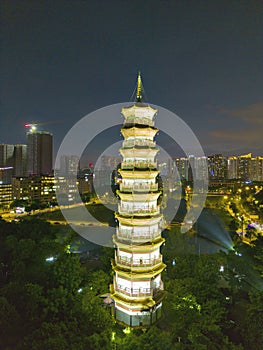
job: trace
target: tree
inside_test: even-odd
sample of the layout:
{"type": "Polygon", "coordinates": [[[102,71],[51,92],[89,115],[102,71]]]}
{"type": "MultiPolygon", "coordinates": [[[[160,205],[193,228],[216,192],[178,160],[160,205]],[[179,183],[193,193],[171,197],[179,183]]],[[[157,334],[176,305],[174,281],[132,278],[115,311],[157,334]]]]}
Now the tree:
{"type": "Polygon", "coordinates": [[[238,230],[239,226],[239,224],[237,220],[236,219],[232,219],[229,224],[229,228],[230,232],[234,233],[238,230]]]}
{"type": "Polygon", "coordinates": [[[242,330],[243,338],[247,349],[261,350],[263,346],[263,331],[262,327],[263,323],[263,291],[258,291],[260,292],[249,293],[251,303],[248,309],[244,324],[244,328],[242,330]]]}
{"type": "Polygon", "coordinates": [[[28,200],[18,199],[14,200],[10,205],[11,210],[12,209],[18,207],[25,207],[29,205],[28,200]]]}
{"type": "Polygon", "coordinates": [[[152,327],[145,331],[146,332],[140,331],[134,331],[127,335],[125,337],[121,347],[124,350],[142,349],[145,350],[172,350],[172,341],[171,337],[169,333],[160,329],[153,325],[152,327]]]}
{"type": "Polygon", "coordinates": [[[257,234],[257,231],[255,227],[251,227],[251,226],[247,228],[246,231],[245,235],[248,240],[249,238],[250,242],[251,240],[256,238],[257,234]]]}
{"type": "Polygon", "coordinates": [[[19,336],[21,332],[19,325],[21,321],[20,317],[15,307],[8,302],[7,298],[3,297],[0,297],[0,349],[15,349],[18,344],[19,340],[19,336]]]}

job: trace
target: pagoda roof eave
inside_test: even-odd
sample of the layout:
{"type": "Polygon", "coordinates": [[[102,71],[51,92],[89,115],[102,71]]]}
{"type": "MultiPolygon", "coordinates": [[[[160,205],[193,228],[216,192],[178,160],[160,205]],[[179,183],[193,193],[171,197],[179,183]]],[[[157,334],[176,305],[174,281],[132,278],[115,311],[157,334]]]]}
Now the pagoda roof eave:
{"type": "Polygon", "coordinates": [[[134,272],[128,269],[124,269],[123,267],[120,267],[117,265],[112,266],[112,269],[119,274],[118,275],[118,276],[123,277],[131,281],[136,281],[147,280],[152,278],[159,274],[161,274],[164,269],[166,268],[166,264],[162,263],[160,265],[152,267],[149,267],[149,271],[147,272],[143,271],[143,272],[134,271],[134,272]]]}
{"type": "Polygon", "coordinates": [[[154,136],[158,131],[158,129],[156,127],[144,125],[145,126],[139,125],[137,126],[135,125],[128,127],[122,127],[121,130],[122,135],[125,137],[125,135],[128,136],[141,136],[141,135],[145,136],[149,136],[154,137],[154,136]]]}
{"type": "Polygon", "coordinates": [[[159,192],[149,192],[149,191],[145,193],[127,193],[117,190],[117,192],[116,192],[123,201],[138,202],[149,202],[157,200],[161,194],[160,190],[159,192]]]}
{"type": "Polygon", "coordinates": [[[163,299],[165,294],[167,294],[163,290],[158,293],[158,298],[154,296],[155,297],[141,299],[138,302],[138,299],[127,298],[120,294],[117,291],[109,296],[121,305],[125,305],[128,309],[136,311],[145,309],[146,307],[151,308],[155,305],[160,303],[163,299]]]}
{"type": "Polygon", "coordinates": [[[121,305],[125,305],[127,309],[134,310],[139,310],[143,309],[147,307],[153,307],[156,303],[153,298],[141,298],[139,302],[137,297],[137,299],[136,299],[133,297],[129,298],[128,296],[126,297],[124,297],[121,293],[120,295],[117,291],[112,294],[111,293],[111,298],[115,300],[115,302],[119,303],[121,305]]]}
{"type": "Polygon", "coordinates": [[[154,179],[159,173],[159,171],[157,170],[146,170],[142,171],[138,170],[131,170],[121,169],[122,168],[118,169],[118,172],[121,174],[122,178],[140,179],[141,178],[146,179],[144,178],[154,179]]]}
{"type": "Polygon", "coordinates": [[[116,235],[113,235],[113,241],[117,246],[125,251],[130,251],[135,253],[138,252],[151,252],[153,251],[160,246],[165,242],[165,239],[160,236],[156,239],[150,242],[150,244],[149,245],[149,241],[141,242],[137,244],[130,244],[128,245],[119,241],[116,235]]]}
{"type": "Polygon", "coordinates": [[[145,104],[141,102],[136,102],[131,105],[126,107],[122,107],[122,109],[121,114],[123,111],[127,111],[135,109],[143,109],[141,108],[146,109],[151,110],[151,111],[155,113],[153,114],[157,113],[158,109],[156,109],[152,107],[148,104],[145,104]]]}

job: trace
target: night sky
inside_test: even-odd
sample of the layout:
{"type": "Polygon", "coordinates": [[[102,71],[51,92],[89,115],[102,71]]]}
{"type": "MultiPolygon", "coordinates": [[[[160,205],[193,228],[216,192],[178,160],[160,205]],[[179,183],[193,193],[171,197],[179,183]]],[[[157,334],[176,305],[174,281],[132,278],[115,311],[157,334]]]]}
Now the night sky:
{"type": "Polygon", "coordinates": [[[254,0],[188,1],[98,1],[58,0],[28,1],[2,0],[0,7],[1,12],[0,93],[0,143],[25,143],[24,123],[32,121],[49,122],[41,129],[53,132],[56,151],[66,133],[80,118],[101,107],[129,100],[135,87],[137,71],[141,71],[148,102],[169,109],[181,117],[194,131],[204,148],[206,154],[221,153],[227,155],[251,152],[255,155],[263,155],[263,71],[263,2],[254,0]]]}

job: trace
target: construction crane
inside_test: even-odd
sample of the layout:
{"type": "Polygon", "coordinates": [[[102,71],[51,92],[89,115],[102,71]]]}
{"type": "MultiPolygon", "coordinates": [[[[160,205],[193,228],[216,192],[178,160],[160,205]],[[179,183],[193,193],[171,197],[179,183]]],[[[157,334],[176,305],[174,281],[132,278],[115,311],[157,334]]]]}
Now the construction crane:
{"type": "Polygon", "coordinates": [[[36,131],[38,126],[40,126],[50,124],[54,124],[63,122],[63,120],[58,120],[54,121],[50,121],[39,123],[34,121],[27,123],[24,124],[24,127],[27,129],[29,129],[29,132],[34,132],[36,131]]]}

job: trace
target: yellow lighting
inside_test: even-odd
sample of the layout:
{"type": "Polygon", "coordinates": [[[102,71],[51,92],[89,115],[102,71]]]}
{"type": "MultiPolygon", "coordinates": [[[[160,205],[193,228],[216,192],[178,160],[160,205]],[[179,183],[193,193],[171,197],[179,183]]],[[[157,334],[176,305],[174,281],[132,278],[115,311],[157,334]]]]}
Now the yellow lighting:
{"type": "Polygon", "coordinates": [[[136,93],[137,102],[141,102],[142,98],[142,84],[140,72],[138,73],[137,86],[137,95],[136,93]]]}
{"type": "Polygon", "coordinates": [[[30,132],[35,132],[36,130],[36,126],[34,125],[32,125],[30,129],[30,132]]]}
{"type": "Polygon", "coordinates": [[[123,333],[127,334],[126,335],[131,333],[131,328],[129,327],[125,327],[127,328],[123,329],[123,333]]]}

